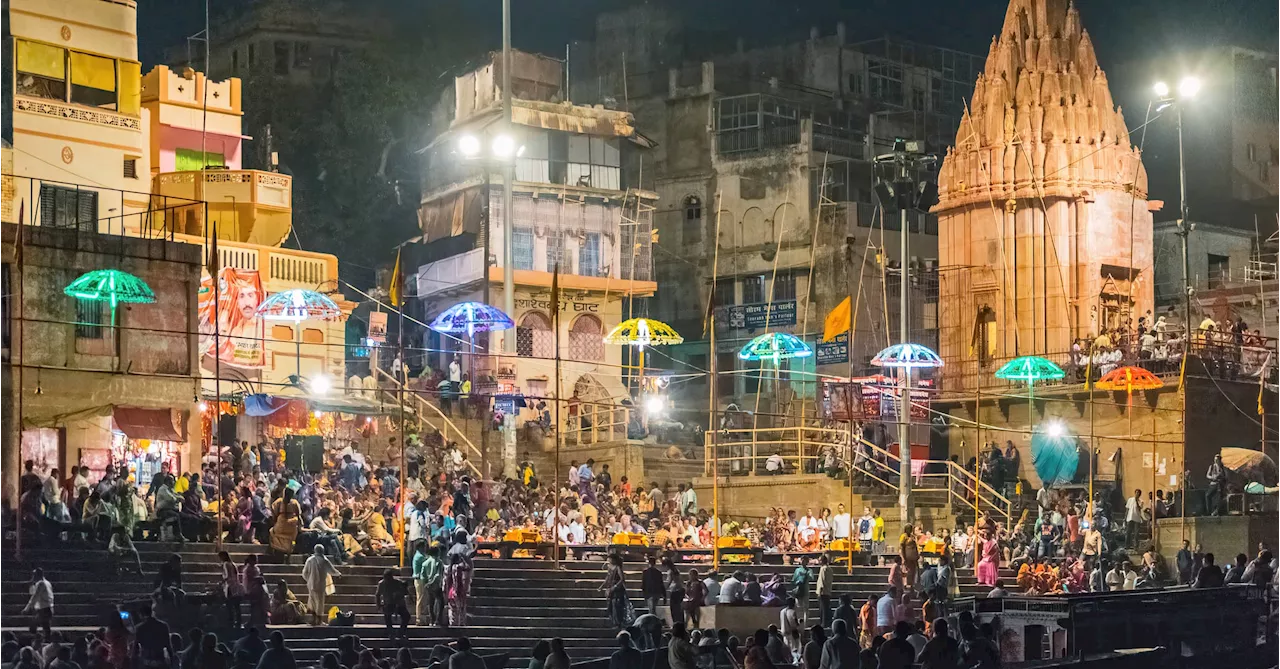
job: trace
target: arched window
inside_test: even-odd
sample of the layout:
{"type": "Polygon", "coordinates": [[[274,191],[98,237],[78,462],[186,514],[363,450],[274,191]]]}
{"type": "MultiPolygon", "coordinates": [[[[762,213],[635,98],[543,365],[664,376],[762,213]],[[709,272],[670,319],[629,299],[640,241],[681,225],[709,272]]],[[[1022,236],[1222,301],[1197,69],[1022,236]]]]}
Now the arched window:
{"type": "Polygon", "coordinates": [[[702,206],[700,198],[695,195],[688,195],[683,202],[683,214],[682,240],[684,244],[701,243],[703,235],[702,206]]]}
{"type": "Polygon", "coordinates": [[[541,312],[535,311],[530,311],[523,316],[517,331],[517,355],[525,357],[554,358],[554,340],[549,317],[541,312]]]}
{"type": "Polygon", "coordinates": [[[984,304],[978,311],[975,323],[974,336],[972,345],[981,365],[989,365],[997,355],[997,338],[998,328],[995,311],[989,306],[984,304]]]}
{"type": "Polygon", "coordinates": [[[603,327],[601,322],[596,316],[588,314],[581,314],[573,321],[569,334],[569,341],[568,354],[571,359],[586,361],[600,361],[604,360],[603,327]]]}

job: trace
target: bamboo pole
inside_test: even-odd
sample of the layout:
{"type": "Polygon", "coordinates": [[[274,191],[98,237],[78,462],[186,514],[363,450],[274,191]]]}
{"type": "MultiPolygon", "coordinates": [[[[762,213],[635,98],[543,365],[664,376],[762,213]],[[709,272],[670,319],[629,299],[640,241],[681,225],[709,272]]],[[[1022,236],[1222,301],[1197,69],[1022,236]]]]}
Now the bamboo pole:
{"type": "Polygon", "coordinates": [[[719,554],[720,524],[719,495],[719,470],[718,431],[716,422],[717,404],[717,357],[715,337],[715,312],[716,280],[718,271],[719,239],[721,216],[721,192],[716,192],[716,231],[713,241],[715,248],[713,255],[712,280],[709,292],[707,313],[708,317],[707,327],[709,334],[708,376],[709,386],[709,407],[708,430],[712,456],[712,479],[713,507],[712,511],[713,565],[718,571],[720,558],[719,554]]]}

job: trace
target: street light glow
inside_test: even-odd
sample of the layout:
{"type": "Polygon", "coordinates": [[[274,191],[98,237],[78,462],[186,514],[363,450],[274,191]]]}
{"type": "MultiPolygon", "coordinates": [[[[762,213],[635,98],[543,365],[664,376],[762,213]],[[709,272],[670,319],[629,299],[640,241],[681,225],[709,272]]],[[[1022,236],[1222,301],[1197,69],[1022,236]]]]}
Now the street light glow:
{"type": "Polygon", "coordinates": [[[514,155],[516,151],[515,141],[510,135],[499,135],[493,138],[491,150],[494,156],[500,158],[508,158],[514,155]]]}
{"type": "Polygon", "coordinates": [[[645,400],[645,406],[646,412],[650,415],[656,415],[661,414],[665,406],[664,400],[658,396],[651,396],[645,400]]]}
{"type": "Polygon", "coordinates": [[[325,395],[330,391],[332,384],[328,376],[324,375],[320,375],[311,380],[310,385],[311,392],[316,395],[325,395]]]}
{"type": "Polygon", "coordinates": [[[1045,425],[1045,432],[1047,436],[1054,438],[1059,438],[1065,436],[1066,432],[1065,425],[1060,421],[1051,421],[1045,425]]]}
{"type": "Polygon", "coordinates": [[[1188,99],[1195,97],[1200,90],[1202,85],[1200,79],[1194,76],[1185,76],[1179,83],[1178,90],[1179,98],[1188,99]]]}
{"type": "Polygon", "coordinates": [[[481,146],[480,141],[475,135],[465,135],[460,138],[458,145],[459,150],[465,157],[474,157],[480,152],[481,146]]]}
{"type": "Polygon", "coordinates": [[[1168,84],[1162,81],[1154,83],[1153,89],[1154,93],[1160,98],[1167,98],[1170,92],[1168,84]]]}

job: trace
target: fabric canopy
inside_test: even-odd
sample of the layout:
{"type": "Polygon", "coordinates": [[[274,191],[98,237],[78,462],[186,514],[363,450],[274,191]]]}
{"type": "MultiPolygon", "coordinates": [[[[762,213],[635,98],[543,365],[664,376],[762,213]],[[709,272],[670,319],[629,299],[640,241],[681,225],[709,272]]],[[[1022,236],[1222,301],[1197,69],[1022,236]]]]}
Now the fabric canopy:
{"type": "Polygon", "coordinates": [[[133,440],[144,439],[166,441],[185,441],[177,425],[176,412],[171,409],[153,409],[122,407],[114,407],[113,418],[117,429],[133,440]]]}

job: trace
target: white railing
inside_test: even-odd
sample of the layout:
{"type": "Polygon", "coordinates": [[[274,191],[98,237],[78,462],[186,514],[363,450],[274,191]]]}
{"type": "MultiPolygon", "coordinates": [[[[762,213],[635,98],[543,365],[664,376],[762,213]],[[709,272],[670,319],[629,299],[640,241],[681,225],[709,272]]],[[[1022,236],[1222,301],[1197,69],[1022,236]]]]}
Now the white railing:
{"type": "MultiPolygon", "coordinates": [[[[403,395],[420,421],[440,432],[446,444],[451,441],[458,443],[464,450],[478,458],[483,458],[482,453],[460,428],[434,404],[426,400],[412,390],[405,388],[403,395]]],[[[401,385],[400,380],[380,368],[375,368],[375,378],[378,383],[379,391],[383,393],[386,401],[397,402],[401,385]],[[391,387],[382,387],[383,379],[391,383],[391,387]]],[[[477,477],[483,476],[472,458],[468,458],[467,463],[477,477]]]]}
{"type": "Polygon", "coordinates": [[[466,252],[423,265],[417,273],[417,293],[420,298],[476,281],[482,278],[484,267],[483,249],[473,249],[466,252]]]}

